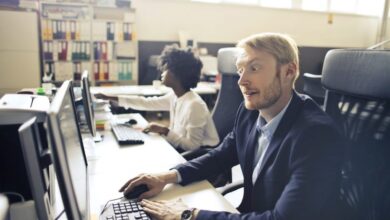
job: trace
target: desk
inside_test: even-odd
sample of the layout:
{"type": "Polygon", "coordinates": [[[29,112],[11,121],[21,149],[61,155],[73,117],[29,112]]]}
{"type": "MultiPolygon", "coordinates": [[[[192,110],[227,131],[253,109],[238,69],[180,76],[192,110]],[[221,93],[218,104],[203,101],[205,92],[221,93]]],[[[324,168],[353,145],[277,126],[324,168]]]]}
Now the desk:
{"type": "MultiPolygon", "coordinates": [[[[185,161],[183,157],[172,148],[161,136],[153,134],[145,135],[145,144],[119,147],[111,131],[100,132],[104,135],[103,142],[93,144],[89,143],[85,144],[89,167],[88,165],[90,189],[90,207],[92,219],[98,219],[102,206],[109,200],[123,196],[118,190],[128,179],[140,173],[152,173],[166,171],[177,164],[185,161]]],[[[167,185],[163,192],[152,199],[155,200],[168,200],[182,198],[187,205],[201,209],[236,212],[238,211],[207,181],[202,181],[183,187],[176,184],[171,184],[167,185]]],[[[147,121],[139,114],[133,114],[129,115],[120,115],[118,119],[128,120],[130,117],[136,119],[140,127],[147,125],[147,121]]]]}
{"type": "MultiPolygon", "coordinates": [[[[121,86],[99,87],[91,87],[91,93],[93,94],[102,93],[108,95],[130,95],[151,96],[161,96],[172,90],[171,89],[163,85],[158,88],[156,88],[151,85],[130,85],[128,86],[121,86]]],[[[217,93],[220,87],[220,85],[214,83],[204,82],[199,82],[196,88],[192,89],[197,93],[201,95],[212,95],[217,93]]]]}

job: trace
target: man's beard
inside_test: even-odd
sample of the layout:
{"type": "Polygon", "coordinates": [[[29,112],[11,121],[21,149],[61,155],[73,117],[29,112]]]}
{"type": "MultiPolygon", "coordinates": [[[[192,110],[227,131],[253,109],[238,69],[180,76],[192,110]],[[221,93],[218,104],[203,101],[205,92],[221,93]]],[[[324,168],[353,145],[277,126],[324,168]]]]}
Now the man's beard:
{"type": "Polygon", "coordinates": [[[258,94],[259,98],[260,99],[255,102],[250,103],[246,101],[245,102],[245,106],[247,109],[254,110],[259,110],[268,108],[275,104],[279,99],[282,93],[280,75],[280,69],[279,69],[271,85],[270,85],[258,94]]]}

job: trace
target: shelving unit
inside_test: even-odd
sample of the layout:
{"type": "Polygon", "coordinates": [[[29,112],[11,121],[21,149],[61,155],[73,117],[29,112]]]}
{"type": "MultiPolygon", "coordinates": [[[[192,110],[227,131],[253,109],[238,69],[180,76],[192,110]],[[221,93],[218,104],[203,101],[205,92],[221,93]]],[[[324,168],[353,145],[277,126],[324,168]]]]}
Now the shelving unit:
{"type": "Polygon", "coordinates": [[[135,9],[129,8],[103,7],[97,6],[92,3],[48,2],[41,2],[41,25],[44,66],[45,75],[54,82],[59,82],[71,78],[75,80],[80,80],[82,71],[89,70],[92,83],[95,85],[129,85],[138,83],[138,75],[137,56],[138,46],[135,35],[135,9]]]}

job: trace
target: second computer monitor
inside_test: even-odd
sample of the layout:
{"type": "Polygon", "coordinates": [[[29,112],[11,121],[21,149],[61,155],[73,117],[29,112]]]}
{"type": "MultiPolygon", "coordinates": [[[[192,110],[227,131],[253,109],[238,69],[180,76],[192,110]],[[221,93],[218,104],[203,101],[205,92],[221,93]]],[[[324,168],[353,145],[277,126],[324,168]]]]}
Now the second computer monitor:
{"type": "Polygon", "coordinates": [[[90,89],[88,71],[85,70],[82,75],[81,80],[82,96],[82,100],[84,108],[84,112],[86,117],[86,121],[89,129],[93,137],[97,136],[96,135],[96,125],[95,121],[93,108],[92,97],[90,91],[90,89]]]}
{"type": "Polygon", "coordinates": [[[52,102],[48,115],[48,125],[49,136],[51,143],[52,156],[60,190],[66,213],[68,219],[83,220],[89,218],[89,206],[88,183],[87,162],[83,144],[76,116],[72,83],[71,81],[65,81],[57,92],[52,102]]]}

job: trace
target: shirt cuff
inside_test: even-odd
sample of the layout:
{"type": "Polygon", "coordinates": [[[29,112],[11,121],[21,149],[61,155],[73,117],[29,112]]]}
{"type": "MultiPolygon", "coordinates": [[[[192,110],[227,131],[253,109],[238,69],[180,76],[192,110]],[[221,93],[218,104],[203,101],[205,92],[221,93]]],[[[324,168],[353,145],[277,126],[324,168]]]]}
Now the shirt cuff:
{"type": "Polygon", "coordinates": [[[174,169],[172,169],[175,173],[176,171],[177,179],[177,183],[181,183],[182,182],[182,178],[180,172],[178,170],[174,169]]]}

